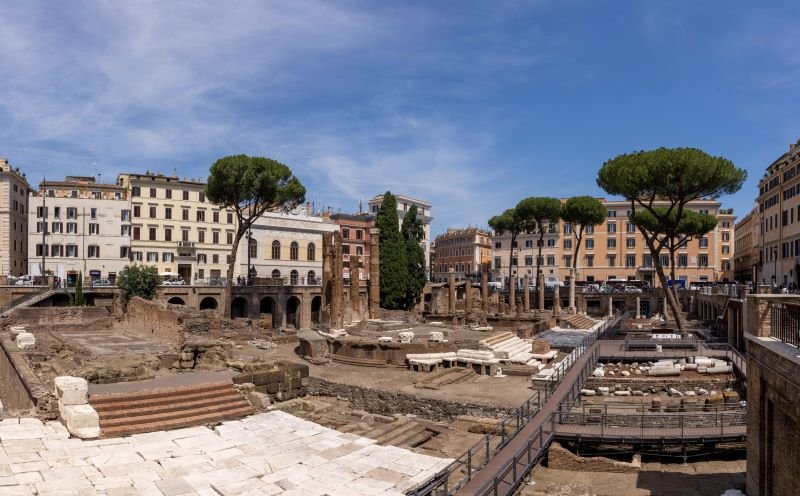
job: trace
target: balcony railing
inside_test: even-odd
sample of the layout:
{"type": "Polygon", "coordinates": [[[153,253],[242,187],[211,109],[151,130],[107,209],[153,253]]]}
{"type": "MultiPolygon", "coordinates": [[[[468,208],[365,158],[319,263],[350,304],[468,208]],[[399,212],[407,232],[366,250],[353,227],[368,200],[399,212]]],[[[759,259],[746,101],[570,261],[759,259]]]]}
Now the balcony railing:
{"type": "Polygon", "coordinates": [[[800,346],[800,305],[788,303],[776,303],[770,303],[770,336],[791,345],[798,347],[800,346]]]}

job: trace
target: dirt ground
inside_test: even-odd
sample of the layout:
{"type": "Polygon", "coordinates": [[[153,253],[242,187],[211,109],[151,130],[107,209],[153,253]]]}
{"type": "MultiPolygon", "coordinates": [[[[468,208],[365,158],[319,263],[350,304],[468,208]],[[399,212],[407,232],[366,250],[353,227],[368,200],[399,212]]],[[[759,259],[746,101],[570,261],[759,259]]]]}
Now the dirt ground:
{"type": "Polygon", "coordinates": [[[641,472],[631,474],[613,473],[579,472],[549,469],[539,465],[533,473],[530,481],[517,492],[517,496],[719,496],[729,489],[745,490],[745,459],[741,460],[718,460],[693,462],[686,465],[679,463],[643,462],[641,472]]]}

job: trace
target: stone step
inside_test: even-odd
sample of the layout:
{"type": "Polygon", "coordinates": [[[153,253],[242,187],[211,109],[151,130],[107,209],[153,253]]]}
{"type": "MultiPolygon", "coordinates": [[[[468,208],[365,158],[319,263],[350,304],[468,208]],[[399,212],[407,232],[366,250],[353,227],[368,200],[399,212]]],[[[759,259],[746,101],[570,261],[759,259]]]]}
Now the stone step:
{"type": "Polygon", "coordinates": [[[352,357],[334,354],[332,354],[331,357],[332,361],[343,364],[364,366],[371,367],[380,367],[382,368],[387,366],[386,360],[371,359],[367,358],[352,357]]]}
{"type": "Polygon", "coordinates": [[[118,404],[114,409],[105,404],[103,410],[96,409],[101,422],[122,417],[139,417],[162,413],[166,413],[184,410],[193,410],[205,407],[213,407],[242,402],[243,400],[242,396],[234,390],[212,396],[208,396],[205,392],[201,398],[194,397],[190,399],[182,396],[178,399],[173,397],[168,403],[146,404],[143,402],[133,402],[126,404],[118,404]]]}
{"type": "Polygon", "coordinates": [[[89,396],[89,401],[96,410],[101,405],[120,403],[126,403],[132,401],[155,400],[166,398],[171,399],[178,395],[183,395],[198,394],[206,392],[213,392],[232,389],[232,383],[229,381],[218,381],[216,382],[191,386],[182,386],[171,388],[162,388],[144,391],[138,391],[123,393],[93,394],[89,396]]]}
{"type": "Polygon", "coordinates": [[[226,415],[228,412],[242,408],[250,409],[250,413],[256,413],[242,396],[236,402],[232,401],[217,405],[197,407],[190,409],[181,409],[162,412],[158,411],[144,415],[132,416],[117,416],[113,418],[100,419],[100,423],[101,431],[109,428],[127,425],[148,424],[157,424],[168,421],[199,415],[226,415]]]}
{"type": "Polygon", "coordinates": [[[407,421],[401,425],[389,424],[390,426],[394,426],[394,428],[389,430],[382,436],[376,439],[377,444],[391,444],[394,439],[400,438],[410,431],[413,431],[419,426],[412,421],[407,421]]]}
{"type": "Polygon", "coordinates": [[[394,445],[400,447],[410,448],[414,448],[428,441],[433,437],[433,433],[427,430],[428,429],[421,428],[421,431],[412,434],[406,439],[397,441],[394,445]]]}
{"type": "Polygon", "coordinates": [[[222,397],[234,396],[239,397],[239,393],[228,383],[224,386],[210,389],[206,388],[200,390],[188,389],[179,390],[173,389],[161,389],[156,397],[153,393],[130,393],[122,395],[116,394],[109,400],[108,396],[97,397],[92,394],[89,401],[98,413],[114,411],[123,407],[133,409],[157,406],[168,406],[175,403],[177,396],[183,401],[213,400],[222,397]]]}
{"type": "Polygon", "coordinates": [[[118,426],[103,428],[101,425],[101,438],[117,437],[160,430],[168,430],[200,425],[217,422],[236,419],[255,413],[254,409],[249,404],[246,406],[222,412],[203,413],[201,414],[176,418],[168,420],[162,420],[151,423],[122,425],[118,426]]]}

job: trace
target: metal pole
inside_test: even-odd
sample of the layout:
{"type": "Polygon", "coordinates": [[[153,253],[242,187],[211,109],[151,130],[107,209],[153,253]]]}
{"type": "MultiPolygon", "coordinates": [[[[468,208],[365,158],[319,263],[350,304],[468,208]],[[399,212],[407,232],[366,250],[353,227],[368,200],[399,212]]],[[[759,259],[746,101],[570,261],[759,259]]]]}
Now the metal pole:
{"type": "Polygon", "coordinates": [[[247,239],[247,250],[248,260],[246,272],[246,285],[249,286],[251,285],[250,277],[251,255],[250,250],[251,238],[252,234],[249,228],[246,235],[247,239]]]}
{"type": "Polygon", "coordinates": [[[42,239],[42,265],[40,274],[43,279],[45,276],[45,271],[46,255],[47,247],[46,243],[47,221],[46,196],[46,190],[43,196],[43,201],[42,216],[43,220],[42,239]]]}

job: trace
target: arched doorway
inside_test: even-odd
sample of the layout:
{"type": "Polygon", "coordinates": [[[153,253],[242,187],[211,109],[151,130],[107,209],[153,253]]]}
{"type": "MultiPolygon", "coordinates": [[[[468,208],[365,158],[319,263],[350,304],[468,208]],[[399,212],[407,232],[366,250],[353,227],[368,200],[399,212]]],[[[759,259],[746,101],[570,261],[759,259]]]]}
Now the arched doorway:
{"type": "Polygon", "coordinates": [[[311,270],[309,270],[307,276],[307,284],[310,285],[315,285],[317,284],[315,271],[311,270]]]}
{"type": "Polygon", "coordinates": [[[269,326],[270,328],[274,327],[274,301],[272,297],[263,297],[260,303],[260,314],[262,320],[268,320],[269,326]]]}
{"type": "Polygon", "coordinates": [[[312,299],[311,306],[311,321],[312,325],[320,325],[320,316],[321,304],[322,300],[321,296],[316,296],[312,299]]]}
{"type": "Polygon", "coordinates": [[[287,300],[286,309],[286,323],[287,327],[291,327],[295,329],[299,329],[299,318],[301,303],[298,297],[292,296],[287,300]]]}
{"type": "Polygon", "coordinates": [[[247,301],[242,297],[237,297],[232,300],[231,306],[231,318],[242,318],[248,316],[247,307],[247,301]]]}
{"type": "Polygon", "coordinates": [[[293,269],[290,273],[290,284],[293,285],[297,285],[298,283],[298,271],[293,269]]]}
{"type": "Polygon", "coordinates": [[[215,298],[209,296],[202,299],[200,303],[199,310],[213,310],[217,309],[218,304],[215,298]]]}
{"type": "Polygon", "coordinates": [[[175,296],[171,298],[168,301],[169,304],[181,305],[185,305],[185,303],[183,299],[179,297],[175,296]]]}

